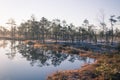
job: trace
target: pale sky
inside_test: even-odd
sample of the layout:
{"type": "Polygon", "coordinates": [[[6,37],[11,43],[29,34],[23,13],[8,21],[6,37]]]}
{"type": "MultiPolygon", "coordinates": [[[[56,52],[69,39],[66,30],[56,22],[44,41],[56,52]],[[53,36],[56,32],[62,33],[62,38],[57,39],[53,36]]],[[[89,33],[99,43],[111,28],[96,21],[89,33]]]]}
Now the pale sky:
{"type": "Polygon", "coordinates": [[[69,23],[72,23],[76,25],[77,26],[82,24],[83,20],[87,18],[90,22],[90,23],[97,24],[97,18],[99,14],[100,10],[104,10],[104,12],[106,16],[106,21],[108,20],[109,16],[114,14],[115,15],[119,16],[120,14],[120,0],[0,0],[0,25],[4,25],[8,20],[8,19],[12,18],[15,19],[16,23],[18,24],[24,20],[30,19],[30,17],[33,13],[36,16],[37,20],[40,20],[41,17],[45,17],[49,20],[51,20],[57,18],[61,20],[65,20],[64,19],[69,23]]]}

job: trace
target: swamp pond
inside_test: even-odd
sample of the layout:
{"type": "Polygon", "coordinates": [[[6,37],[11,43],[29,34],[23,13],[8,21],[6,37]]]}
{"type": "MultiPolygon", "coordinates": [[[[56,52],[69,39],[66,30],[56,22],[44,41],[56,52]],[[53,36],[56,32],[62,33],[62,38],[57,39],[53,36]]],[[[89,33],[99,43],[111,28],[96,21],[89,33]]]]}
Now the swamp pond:
{"type": "Polygon", "coordinates": [[[82,66],[87,63],[93,63],[94,61],[94,59],[86,57],[81,57],[77,55],[63,53],[61,52],[49,50],[41,48],[37,48],[37,49],[27,45],[23,44],[23,42],[21,41],[16,41],[4,40],[0,40],[0,80],[46,80],[47,76],[52,74],[53,73],[57,71],[64,70],[71,70],[80,68],[82,66]]]}

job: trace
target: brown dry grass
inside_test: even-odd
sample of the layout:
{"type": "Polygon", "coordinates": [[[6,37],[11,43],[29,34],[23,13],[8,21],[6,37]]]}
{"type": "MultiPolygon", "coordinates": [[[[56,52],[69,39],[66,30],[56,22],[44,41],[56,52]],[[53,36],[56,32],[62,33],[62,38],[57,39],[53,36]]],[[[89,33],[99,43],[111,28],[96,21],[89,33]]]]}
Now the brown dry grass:
{"type": "MultiPolygon", "coordinates": [[[[72,54],[75,50],[75,52],[79,52],[78,55],[85,57],[95,58],[97,60],[92,64],[86,64],[82,66],[83,67],[77,70],[74,70],[60,71],[53,73],[52,74],[48,76],[47,80],[104,80],[104,77],[101,77],[101,75],[96,75],[96,68],[100,66],[101,63],[104,63],[104,60],[109,62],[106,63],[112,62],[116,63],[120,63],[120,59],[117,60],[119,61],[116,61],[116,58],[119,58],[120,58],[120,56],[114,56],[117,57],[115,58],[109,58],[112,56],[106,55],[102,55],[98,53],[94,53],[89,51],[79,50],[81,49],[76,49],[66,46],[65,47],[61,45],[57,44],[45,44],[37,43],[37,41],[33,41],[35,42],[34,46],[35,48],[44,47],[48,47],[50,49],[57,51],[61,51],[68,54],[72,54]]],[[[24,42],[27,43],[30,41],[28,40],[26,41],[24,42]]]]}
{"type": "MultiPolygon", "coordinates": [[[[120,76],[120,75],[118,76],[117,77],[115,72],[115,74],[113,73],[108,73],[110,72],[114,70],[114,69],[118,69],[117,70],[118,73],[120,70],[120,54],[112,53],[114,54],[100,54],[95,56],[98,56],[94,58],[96,58],[96,61],[92,64],[85,64],[84,67],[83,65],[81,69],[75,70],[60,71],[59,71],[55,73],[52,73],[54,74],[48,76],[47,80],[110,80],[110,78],[106,79],[104,79],[106,78],[102,75],[100,75],[104,72],[101,73],[101,71],[98,75],[96,72],[96,68],[103,66],[101,65],[105,63],[108,65],[113,66],[113,68],[105,67],[108,68],[111,70],[111,71],[107,71],[109,72],[103,75],[105,75],[112,74],[117,78],[113,80],[119,80],[120,76]]],[[[89,56],[90,54],[89,52],[89,55],[81,55],[84,56],[89,56]]]]}

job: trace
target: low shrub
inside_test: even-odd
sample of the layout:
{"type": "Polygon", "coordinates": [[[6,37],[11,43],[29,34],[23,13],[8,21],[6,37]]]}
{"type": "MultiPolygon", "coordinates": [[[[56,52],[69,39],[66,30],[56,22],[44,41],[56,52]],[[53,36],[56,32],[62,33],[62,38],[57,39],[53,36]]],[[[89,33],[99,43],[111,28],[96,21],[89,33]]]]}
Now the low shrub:
{"type": "Polygon", "coordinates": [[[100,64],[101,65],[96,68],[96,73],[97,75],[101,75],[105,80],[118,80],[120,77],[120,73],[119,75],[120,71],[120,55],[118,54],[105,54],[101,57],[103,58],[99,61],[100,64]],[[115,79],[116,78],[118,79],[115,79]]]}

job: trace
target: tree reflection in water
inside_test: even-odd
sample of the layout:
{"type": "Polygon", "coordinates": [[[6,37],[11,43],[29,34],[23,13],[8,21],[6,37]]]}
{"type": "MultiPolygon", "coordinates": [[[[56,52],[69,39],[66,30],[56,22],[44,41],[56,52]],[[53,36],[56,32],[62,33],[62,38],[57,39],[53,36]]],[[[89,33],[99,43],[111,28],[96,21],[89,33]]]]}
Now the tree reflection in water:
{"type": "Polygon", "coordinates": [[[43,66],[47,66],[52,65],[56,66],[60,65],[60,63],[66,59],[68,59],[66,58],[70,55],[66,54],[60,53],[56,51],[48,50],[41,48],[35,48],[31,46],[25,45],[20,45],[18,49],[20,50],[18,50],[21,55],[22,53],[23,58],[24,56],[29,62],[30,60],[32,67],[36,62],[38,66],[42,67],[43,66]]]}
{"type": "Polygon", "coordinates": [[[9,59],[14,59],[15,56],[17,51],[17,49],[16,45],[17,47],[16,42],[15,40],[10,40],[10,47],[9,45],[10,49],[9,53],[6,53],[6,56],[7,54],[9,59]]]}
{"type": "Polygon", "coordinates": [[[11,57],[8,58],[12,59],[10,58],[14,58],[16,53],[20,53],[24,58],[26,58],[27,61],[30,61],[31,66],[38,65],[36,66],[40,66],[39,67],[52,65],[56,67],[57,66],[58,66],[65,60],[72,62],[72,63],[76,60],[82,61],[86,63],[87,61],[87,57],[81,57],[77,55],[67,54],[61,52],[50,50],[48,50],[45,48],[40,47],[42,48],[35,48],[32,46],[26,45],[21,42],[18,42],[16,46],[16,43],[11,41],[11,52],[6,54],[11,57]],[[16,50],[17,48],[17,52],[16,50]]]}
{"type": "Polygon", "coordinates": [[[7,47],[7,43],[8,44],[6,40],[0,40],[0,48],[4,48],[7,47]]]}

